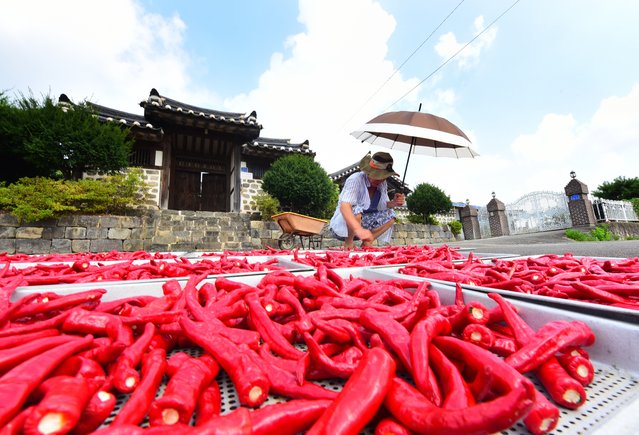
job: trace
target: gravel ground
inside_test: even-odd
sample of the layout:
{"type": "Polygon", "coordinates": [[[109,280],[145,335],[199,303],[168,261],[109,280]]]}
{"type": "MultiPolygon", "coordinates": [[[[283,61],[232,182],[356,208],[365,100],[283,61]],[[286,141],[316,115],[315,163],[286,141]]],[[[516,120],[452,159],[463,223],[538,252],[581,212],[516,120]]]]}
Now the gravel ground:
{"type": "Polygon", "coordinates": [[[564,230],[559,230],[530,234],[525,234],[510,236],[505,236],[486,239],[460,241],[447,243],[449,246],[472,250],[478,253],[499,253],[524,255],[555,254],[561,255],[565,253],[570,253],[581,256],[626,258],[639,256],[639,240],[622,240],[606,242],[578,242],[566,237],[564,230]]]}

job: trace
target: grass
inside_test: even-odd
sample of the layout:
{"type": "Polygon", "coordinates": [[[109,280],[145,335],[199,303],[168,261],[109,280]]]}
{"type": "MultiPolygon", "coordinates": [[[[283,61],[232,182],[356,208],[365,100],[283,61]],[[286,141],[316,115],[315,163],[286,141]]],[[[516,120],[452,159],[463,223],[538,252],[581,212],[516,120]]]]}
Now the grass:
{"type": "Polygon", "coordinates": [[[617,238],[609,229],[608,225],[600,224],[589,232],[587,233],[574,229],[567,229],[565,233],[566,237],[578,241],[607,241],[616,240],[617,238]]]}

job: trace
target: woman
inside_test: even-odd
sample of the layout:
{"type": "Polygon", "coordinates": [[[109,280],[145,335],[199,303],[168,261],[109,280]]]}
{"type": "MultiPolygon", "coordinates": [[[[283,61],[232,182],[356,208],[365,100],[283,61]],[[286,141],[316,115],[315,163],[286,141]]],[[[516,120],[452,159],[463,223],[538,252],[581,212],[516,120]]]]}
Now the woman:
{"type": "Polygon", "coordinates": [[[391,176],[398,175],[392,168],[393,160],[391,155],[385,152],[378,152],[371,156],[369,152],[360,162],[360,172],[353,174],[347,179],[341,192],[335,212],[330,222],[330,229],[334,236],[340,240],[344,241],[344,247],[351,250],[354,246],[354,240],[362,240],[362,246],[371,246],[375,239],[384,244],[390,243],[392,228],[395,222],[395,212],[391,209],[404,204],[404,195],[400,193],[395,194],[393,200],[389,199],[386,179],[391,176]]]}

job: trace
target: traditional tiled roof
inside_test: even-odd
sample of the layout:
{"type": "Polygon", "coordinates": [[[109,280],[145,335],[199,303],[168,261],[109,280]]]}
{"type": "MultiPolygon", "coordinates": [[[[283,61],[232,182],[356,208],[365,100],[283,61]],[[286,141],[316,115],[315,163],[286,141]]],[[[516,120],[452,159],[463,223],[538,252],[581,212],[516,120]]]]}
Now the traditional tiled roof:
{"type": "Polygon", "coordinates": [[[333,173],[329,174],[329,177],[334,181],[341,178],[350,176],[352,174],[359,171],[359,162],[357,162],[347,167],[333,173]]]}
{"type": "Polygon", "coordinates": [[[291,143],[289,139],[280,139],[259,137],[254,140],[250,141],[243,145],[242,150],[242,154],[255,154],[256,152],[263,151],[279,153],[296,153],[305,154],[311,156],[315,156],[315,152],[310,150],[308,140],[300,143],[291,143]]]}
{"type": "Polygon", "coordinates": [[[141,102],[140,106],[146,109],[154,108],[161,111],[184,115],[202,119],[206,119],[218,122],[234,125],[241,125],[260,129],[263,127],[257,122],[255,110],[246,114],[213,110],[190,105],[161,95],[154,87],[151,91],[147,100],[141,102]]]}
{"type": "MultiPolygon", "coordinates": [[[[122,125],[154,136],[161,137],[163,133],[162,128],[154,126],[146,120],[143,116],[121,111],[104,106],[89,102],[86,104],[92,108],[93,108],[98,119],[102,122],[114,122],[122,125]]],[[[63,92],[58,99],[58,103],[62,110],[67,110],[75,104],[63,92]]]]}

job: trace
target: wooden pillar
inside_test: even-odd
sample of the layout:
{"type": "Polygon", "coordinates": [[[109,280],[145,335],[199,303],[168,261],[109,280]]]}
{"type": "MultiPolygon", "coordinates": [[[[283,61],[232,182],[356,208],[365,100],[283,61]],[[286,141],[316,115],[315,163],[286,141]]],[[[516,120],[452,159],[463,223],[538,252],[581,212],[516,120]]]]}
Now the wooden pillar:
{"type": "Polygon", "coordinates": [[[475,208],[470,206],[467,201],[467,205],[460,210],[460,214],[463,232],[466,240],[472,240],[481,238],[479,223],[478,218],[478,210],[475,208]]]}
{"type": "Polygon", "coordinates": [[[487,209],[489,216],[489,221],[491,236],[494,237],[510,235],[507,217],[505,211],[505,207],[504,203],[497,199],[494,192],[492,194],[493,199],[487,204],[487,209]]]}
{"type": "Polygon", "coordinates": [[[573,227],[596,227],[596,219],[594,214],[592,202],[588,198],[588,186],[576,179],[576,175],[573,170],[570,174],[572,179],[564,188],[565,193],[568,198],[568,205],[573,227]]]}

